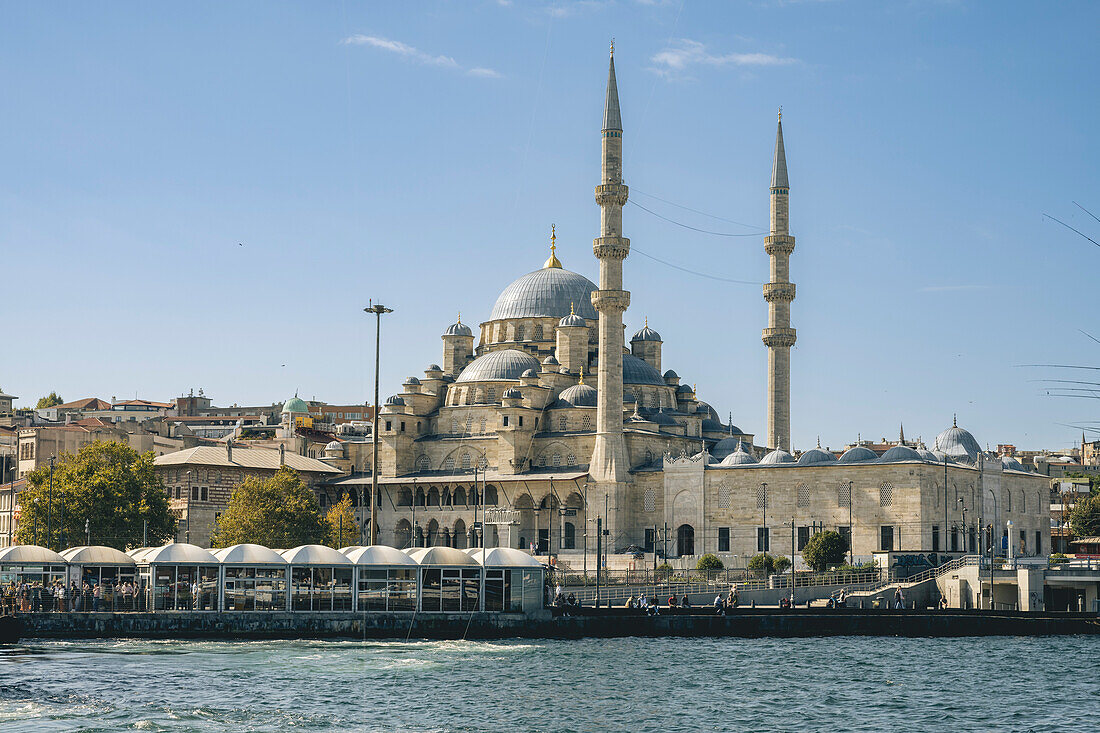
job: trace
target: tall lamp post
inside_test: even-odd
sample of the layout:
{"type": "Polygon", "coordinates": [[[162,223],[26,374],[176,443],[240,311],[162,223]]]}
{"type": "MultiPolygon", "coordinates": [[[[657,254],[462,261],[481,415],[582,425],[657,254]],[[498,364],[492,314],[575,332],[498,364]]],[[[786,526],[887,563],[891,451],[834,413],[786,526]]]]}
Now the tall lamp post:
{"type": "Polygon", "coordinates": [[[375,412],[372,430],[372,442],[373,448],[371,494],[370,509],[371,507],[370,544],[374,546],[377,542],[377,514],[378,480],[379,386],[380,351],[380,324],[381,315],[393,312],[392,309],[387,308],[380,304],[375,304],[371,301],[368,307],[363,311],[376,314],[376,349],[374,391],[374,406],[375,412]]]}
{"type": "Polygon", "coordinates": [[[762,529],[760,542],[761,552],[766,554],[769,548],[766,520],[767,496],[767,482],[761,482],[761,490],[762,499],[761,503],[762,509],[762,522],[761,529],[762,529]]]}
{"type": "Polygon", "coordinates": [[[850,480],[848,488],[849,492],[849,552],[850,558],[849,565],[854,567],[854,535],[853,512],[854,495],[853,492],[853,481],[850,480]]]}
{"type": "Polygon", "coordinates": [[[53,492],[53,481],[55,457],[51,456],[49,459],[50,470],[47,513],[46,540],[46,545],[50,546],[53,540],[52,529],[52,514],[53,492]]]}
{"type": "Polygon", "coordinates": [[[991,586],[989,610],[994,610],[994,596],[995,572],[994,568],[995,548],[994,529],[997,524],[997,516],[998,516],[996,495],[993,489],[989,489],[994,505],[994,511],[992,519],[989,525],[990,559],[990,582],[991,586]]]}

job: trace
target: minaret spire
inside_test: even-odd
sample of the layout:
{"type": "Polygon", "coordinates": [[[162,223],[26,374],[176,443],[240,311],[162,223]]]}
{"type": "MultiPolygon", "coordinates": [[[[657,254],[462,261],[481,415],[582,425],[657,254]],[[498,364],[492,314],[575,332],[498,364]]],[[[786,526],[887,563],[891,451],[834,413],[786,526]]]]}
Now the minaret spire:
{"type": "Polygon", "coordinates": [[[765,251],[770,257],[770,281],[764,285],[763,293],[769,309],[768,327],[763,330],[763,341],[768,349],[768,398],[766,439],[768,447],[790,449],[790,350],[796,340],[796,330],[790,327],[790,305],[795,297],[795,285],[789,281],[789,258],[795,246],[795,240],[789,233],[789,186],[782,128],[782,111],[780,107],[770,187],[770,235],[765,238],[765,251]]]}
{"type": "Polygon", "coordinates": [[[622,236],[622,210],[628,199],[628,189],[622,179],[622,127],[612,46],[609,68],[601,137],[602,158],[601,183],[595,188],[595,199],[600,208],[600,235],[593,241],[593,252],[599,263],[599,289],[591,294],[593,306],[599,314],[598,325],[597,424],[589,473],[593,482],[613,500],[607,527],[614,537],[621,526],[629,466],[623,432],[623,389],[622,356],[624,349],[623,314],[630,302],[630,294],[623,289],[622,266],[629,252],[629,239],[622,236]]]}

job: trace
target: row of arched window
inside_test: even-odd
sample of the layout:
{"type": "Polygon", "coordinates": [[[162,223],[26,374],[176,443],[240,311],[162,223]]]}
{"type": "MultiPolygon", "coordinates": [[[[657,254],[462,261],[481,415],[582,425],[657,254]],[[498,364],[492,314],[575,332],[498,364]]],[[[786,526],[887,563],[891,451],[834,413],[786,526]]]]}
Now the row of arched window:
{"type": "Polygon", "coordinates": [[[496,506],[499,500],[497,487],[490,484],[484,487],[484,500],[481,499],[480,487],[470,487],[468,492],[464,487],[458,486],[453,488],[445,487],[441,490],[435,487],[431,487],[426,490],[422,487],[417,487],[414,494],[413,489],[406,487],[399,490],[396,505],[400,507],[410,507],[414,505],[420,507],[455,507],[496,506]]]}

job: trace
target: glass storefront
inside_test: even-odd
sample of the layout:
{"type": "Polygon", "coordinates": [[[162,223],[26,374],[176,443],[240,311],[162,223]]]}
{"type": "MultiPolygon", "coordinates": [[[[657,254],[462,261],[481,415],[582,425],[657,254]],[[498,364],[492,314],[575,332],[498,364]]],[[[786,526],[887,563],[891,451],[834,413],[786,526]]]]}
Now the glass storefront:
{"type": "Polygon", "coordinates": [[[225,567],[224,610],[229,611],[286,611],[286,567],[225,567]]]}

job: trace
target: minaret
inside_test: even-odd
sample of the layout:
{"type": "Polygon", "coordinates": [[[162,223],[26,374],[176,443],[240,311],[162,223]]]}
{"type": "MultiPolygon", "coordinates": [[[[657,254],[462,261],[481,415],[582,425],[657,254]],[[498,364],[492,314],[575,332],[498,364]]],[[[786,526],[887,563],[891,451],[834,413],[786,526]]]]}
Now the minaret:
{"type": "MultiPolygon", "coordinates": [[[[623,380],[622,365],[624,349],[623,314],[629,304],[630,294],[622,289],[622,264],[629,251],[629,240],[622,236],[622,209],[627,201],[628,189],[622,182],[622,129],[613,56],[612,44],[602,130],[602,180],[595,190],[595,199],[601,210],[600,236],[594,240],[593,251],[599,262],[599,289],[591,293],[592,304],[599,314],[598,329],[597,421],[594,448],[589,471],[592,480],[609,495],[616,510],[620,506],[621,490],[628,479],[628,464],[623,433],[623,380]]],[[[614,544],[618,524],[608,518],[614,544]]]]}
{"type": "Polygon", "coordinates": [[[768,408],[766,432],[766,443],[769,448],[790,449],[790,350],[796,340],[796,330],[790,327],[790,304],[795,297],[795,285],[789,280],[789,257],[795,246],[795,238],[789,235],[788,207],[789,187],[781,122],[782,113],[780,108],[770,188],[770,235],[765,238],[765,251],[770,257],[770,281],[763,286],[764,297],[769,307],[768,327],[764,329],[762,339],[768,350],[768,408]]]}

